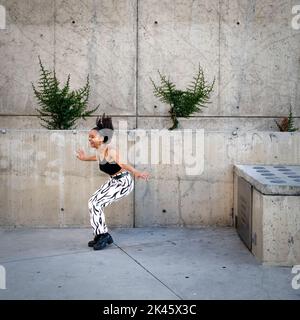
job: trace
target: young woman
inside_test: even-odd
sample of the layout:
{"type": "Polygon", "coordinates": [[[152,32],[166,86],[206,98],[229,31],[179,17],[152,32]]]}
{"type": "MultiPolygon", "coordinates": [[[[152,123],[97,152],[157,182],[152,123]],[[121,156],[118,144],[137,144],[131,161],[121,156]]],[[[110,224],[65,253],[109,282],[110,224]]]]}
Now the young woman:
{"type": "Polygon", "coordinates": [[[106,117],[104,113],[102,117],[97,117],[96,126],[89,131],[89,142],[91,147],[96,149],[96,155],[90,156],[86,155],[82,149],[77,151],[77,158],[83,161],[98,161],[100,170],[111,176],[91,197],[88,202],[88,206],[90,215],[90,222],[94,232],[94,239],[89,242],[87,246],[95,248],[93,250],[100,250],[105,248],[107,244],[113,243],[113,239],[109,233],[105,222],[104,207],[128,195],[133,189],[134,185],[134,181],[130,173],[131,173],[136,177],[148,180],[149,176],[148,172],[140,172],[128,164],[123,163],[117,150],[116,150],[109,145],[113,132],[113,126],[111,117],[106,117]]]}

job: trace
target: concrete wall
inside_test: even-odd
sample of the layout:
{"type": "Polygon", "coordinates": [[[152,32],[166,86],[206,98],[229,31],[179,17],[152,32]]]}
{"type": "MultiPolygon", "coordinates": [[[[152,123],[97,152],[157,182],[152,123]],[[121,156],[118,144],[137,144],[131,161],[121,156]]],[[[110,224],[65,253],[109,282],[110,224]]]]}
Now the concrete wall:
{"type": "MultiPolygon", "coordinates": [[[[300,128],[300,95],[299,91],[300,69],[300,31],[292,28],[292,7],[299,1],[275,0],[159,0],[2,0],[0,4],[6,8],[6,30],[0,30],[0,128],[17,129],[41,129],[36,110],[37,105],[30,82],[37,82],[39,74],[38,54],[47,68],[55,68],[61,83],[71,74],[71,87],[77,88],[83,85],[89,73],[91,88],[89,104],[91,108],[101,103],[101,112],[105,111],[113,116],[115,127],[119,127],[119,120],[126,120],[128,129],[161,129],[171,126],[167,107],[154,97],[149,76],[158,81],[158,70],[167,75],[181,88],[186,87],[196,72],[199,62],[203,66],[208,82],[215,77],[216,82],[210,105],[189,119],[180,119],[180,128],[205,129],[205,171],[200,177],[186,177],[179,168],[172,166],[137,166],[151,171],[152,179],[147,184],[137,180],[135,193],[120,203],[108,209],[108,224],[126,226],[163,225],[232,224],[233,192],[232,163],[299,163],[299,134],[264,132],[278,130],[274,121],[288,114],[290,103],[293,108],[296,126],[300,128]],[[231,135],[235,129],[239,135],[231,135]]],[[[8,225],[68,226],[89,224],[85,202],[106,177],[99,174],[96,164],[77,162],[74,154],[77,144],[86,145],[86,132],[77,132],[8,130],[6,134],[1,134],[1,205],[0,224],[8,225]]],[[[86,129],[94,126],[95,116],[79,122],[78,129],[86,129]]]]}
{"type": "MultiPolygon", "coordinates": [[[[233,225],[234,196],[233,183],[233,164],[300,164],[300,133],[248,132],[240,132],[236,135],[226,132],[204,132],[203,154],[204,158],[204,171],[198,175],[187,175],[185,169],[186,165],[170,164],[147,164],[137,161],[138,148],[143,153],[149,146],[142,141],[138,143],[135,138],[137,131],[128,131],[128,146],[132,151],[130,155],[131,163],[141,170],[147,170],[151,175],[150,181],[136,180],[135,191],[126,198],[106,208],[106,217],[108,226],[165,226],[182,225],[186,226],[209,225],[233,225]]],[[[88,153],[93,151],[88,148],[87,131],[57,131],[7,130],[5,134],[0,132],[0,190],[1,194],[0,215],[0,225],[11,226],[89,226],[87,202],[91,195],[107,178],[104,174],[99,172],[96,162],[83,162],[76,159],[75,154],[76,149],[82,146],[88,153]]]]}
{"type": "MultiPolygon", "coordinates": [[[[77,88],[83,85],[89,73],[91,82],[90,108],[101,103],[101,111],[105,111],[120,119],[127,119],[129,128],[165,128],[171,125],[168,115],[168,106],[161,103],[154,97],[149,77],[158,82],[157,69],[170,76],[179,87],[185,87],[195,73],[200,62],[209,81],[216,77],[216,83],[211,104],[200,113],[181,122],[182,128],[203,128],[207,130],[231,131],[237,128],[252,130],[278,130],[273,120],[288,114],[289,104],[293,106],[294,115],[300,117],[300,93],[299,89],[300,69],[300,31],[292,28],[292,7],[300,1],[274,0],[158,0],[21,0],[2,0],[1,4],[6,8],[6,30],[0,30],[0,127],[11,128],[41,128],[36,110],[37,104],[32,91],[31,82],[36,83],[39,73],[38,54],[47,68],[55,67],[60,80],[64,81],[70,72],[72,88],[77,88]]],[[[92,117],[86,121],[80,121],[78,128],[90,128],[96,120],[92,117]]],[[[300,119],[296,118],[296,125],[300,128],[300,119]]]]}

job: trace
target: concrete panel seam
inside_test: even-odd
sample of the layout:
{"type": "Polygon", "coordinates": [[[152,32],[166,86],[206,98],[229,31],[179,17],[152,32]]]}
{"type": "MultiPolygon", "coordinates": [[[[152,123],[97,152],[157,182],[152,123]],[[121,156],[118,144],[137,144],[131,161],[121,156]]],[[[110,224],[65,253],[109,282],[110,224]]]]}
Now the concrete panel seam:
{"type": "Polygon", "coordinates": [[[142,268],[154,278],[170,291],[175,295],[181,300],[183,300],[183,298],[179,295],[172,289],[156,276],[144,266],[138,261],[128,253],[122,248],[115,243],[116,248],[117,247],[132,260],[142,268]]]}

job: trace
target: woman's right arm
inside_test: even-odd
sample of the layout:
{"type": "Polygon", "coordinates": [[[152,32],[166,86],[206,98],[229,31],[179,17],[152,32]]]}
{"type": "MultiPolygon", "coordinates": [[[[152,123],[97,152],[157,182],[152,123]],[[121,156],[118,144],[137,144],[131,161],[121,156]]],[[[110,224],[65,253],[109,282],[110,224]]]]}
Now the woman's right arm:
{"type": "Polygon", "coordinates": [[[79,160],[86,161],[97,161],[97,159],[96,155],[90,156],[86,155],[84,151],[80,149],[80,150],[77,151],[77,157],[79,160]]]}

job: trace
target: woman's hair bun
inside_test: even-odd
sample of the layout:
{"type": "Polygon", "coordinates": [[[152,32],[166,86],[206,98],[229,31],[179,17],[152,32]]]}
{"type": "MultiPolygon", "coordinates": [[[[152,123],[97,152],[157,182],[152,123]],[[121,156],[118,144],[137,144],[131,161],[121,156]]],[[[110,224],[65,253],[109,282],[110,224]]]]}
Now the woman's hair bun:
{"type": "Polygon", "coordinates": [[[112,120],[110,116],[105,116],[105,113],[103,113],[102,120],[103,129],[104,128],[113,130],[114,129],[112,124],[112,120]]]}
{"type": "Polygon", "coordinates": [[[98,116],[96,120],[96,125],[99,130],[104,129],[109,129],[113,130],[114,129],[113,127],[112,120],[110,116],[105,116],[105,114],[104,112],[102,116],[98,116]]]}
{"type": "Polygon", "coordinates": [[[110,116],[105,116],[105,114],[104,112],[102,116],[98,116],[96,120],[96,127],[92,129],[98,131],[104,138],[104,143],[108,142],[111,140],[113,133],[114,128],[113,127],[112,120],[110,116]]]}

